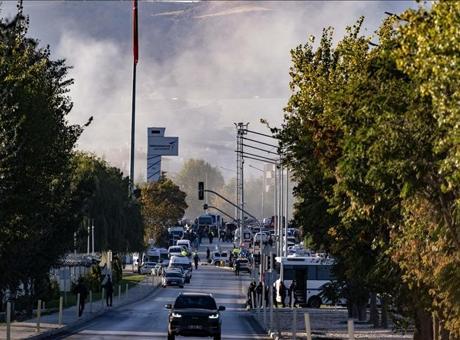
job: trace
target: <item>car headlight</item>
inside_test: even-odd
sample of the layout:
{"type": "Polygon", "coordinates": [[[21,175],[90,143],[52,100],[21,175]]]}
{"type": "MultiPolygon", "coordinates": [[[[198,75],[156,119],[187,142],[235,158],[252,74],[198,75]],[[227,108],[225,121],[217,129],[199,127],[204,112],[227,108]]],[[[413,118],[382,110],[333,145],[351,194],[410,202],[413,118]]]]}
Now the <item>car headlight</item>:
{"type": "Polygon", "coordinates": [[[213,315],[209,315],[209,319],[218,319],[219,318],[219,314],[211,314],[213,315]]]}
{"type": "Polygon", "coordinates": [[[170,315],[174,318],[181,318],[182,316],[182,315],[177,313],[173,313],[170,315]]]}

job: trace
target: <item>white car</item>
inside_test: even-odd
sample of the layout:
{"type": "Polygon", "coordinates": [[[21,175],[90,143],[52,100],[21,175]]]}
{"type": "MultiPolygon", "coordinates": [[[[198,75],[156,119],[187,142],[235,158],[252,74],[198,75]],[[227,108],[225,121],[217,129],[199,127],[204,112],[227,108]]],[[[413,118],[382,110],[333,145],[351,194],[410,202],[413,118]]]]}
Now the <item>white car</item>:
{"type": "Polygon", "coordinates": [[[268,241],[270,234],[271,233],[263,231],[255,234],[254,238],[254,242],[255,244],[259,244],[260,242],[265,243],[263,242],[268,242],[268,241]]]}
{"type": "Polygon", "coordinates": [[[150,274],[152,273],[152,269],[154,269],[157,263],[155,262],[144,262],[144,264],[140,267],[139,272],[141,274],[150,274]]]}
{"type": "Polygon", "coordinates": [[[183,246],[170,246],[168,250],[168,253],[171,259],[172,256],[181,256],[183,251],[186,250],[183,246]]]}

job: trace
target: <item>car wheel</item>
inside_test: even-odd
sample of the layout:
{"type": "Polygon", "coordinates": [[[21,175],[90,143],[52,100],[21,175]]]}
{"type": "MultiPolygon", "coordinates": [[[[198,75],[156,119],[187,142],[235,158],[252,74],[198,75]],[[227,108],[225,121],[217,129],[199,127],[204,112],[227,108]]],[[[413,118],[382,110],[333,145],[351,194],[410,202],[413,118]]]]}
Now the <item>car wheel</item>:
{"type": "Polygon", "coordinates": [[[312,308],[320,308],[322,302],[321,298],[317,296],[312,296],[308,301],[308,306],[312,308]]]}
{"type": "Polygon", "coordinates": [[[184,288],[184,285],[182,285],[178,287],[183,288],[184,288]]]}
{"type": "Polygon", "coordinates": [[[173,334],[168,333],[168,340],[175,340],[175,335],[173,334]]]}

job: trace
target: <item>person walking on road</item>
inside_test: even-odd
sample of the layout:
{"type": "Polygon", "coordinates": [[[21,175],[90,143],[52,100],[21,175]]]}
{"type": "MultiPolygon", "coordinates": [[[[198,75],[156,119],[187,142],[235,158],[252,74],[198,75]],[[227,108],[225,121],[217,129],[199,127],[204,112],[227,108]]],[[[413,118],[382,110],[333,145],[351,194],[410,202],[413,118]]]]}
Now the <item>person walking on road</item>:
{"type": "Polygon", "coordinates": [[[84,282],[82,277],[80,277],[78,281],[76,288],[75,286],[75,291],[76,295],[80,294],[79,304],[78,306],[79,310],[78,313],[79,317],[81,316],[84,310],[85,305],[85,301],[88,294],[88,290],[84,282]]]}
{"type": "Polygon", "coordinates": [[[286,292],[286,288],[283,281],[281,281],[279,285],[279,293],[278,291],[280,298],[281,296],[281,301],[282,307],[285,307],[286,292]]]}
{"type": "Polygon", "coordinates": [[[209,263],[210,257],[210,251],[209,246],[206,251],[206,258],[209,263]]]}
{"type": "Polygon", "coordinates": [[[250,309],[251,308],[255,307],[255,301],[253,301],[253,297],[255,296],[256,287],[256,284],[253,280],[248,287],[247,298],[247,305],[250,309]]]}
{"type": "Polygon", "coordinates": [[[240,275],[240,263],[237,259],[235,262],[235,275],[238,276],[240,275]]]}
{"type": "Polygon", "coordinates": [[[274,284],[272,291],[273,302],[273,306],[276,308],[278,308],[277,296],[277,292],[276,287],[274,284]]]}
{"type": "Polygon", "coordinates": [[[111,307],[112,306],[113,294],[113,284],[110,277],[109,277],[107,282],[105,286],[106,290],[106,303],[107,307],[111,307]]]}
{"type": "Polygon", "coordinates": [[[288,291],[289,293],[289,306],[294,306],[295,306],[297,302],[297,298],[295,294],[295,292],[297,287],[296,282],[296,280],[293,280],[290,286],[288,291]],[[292,301],[292,299],[294,296],[294,301],[292,301]],[[293,302],[293,305],[292,304],[293,302]]]}
{"type": "Polygon", "coordinates": [[[263,290],[263,286],[262,281],[259,281],[259,283],[256,288],[256,293],[257,299],[256,304],[259,305],[260,303],[260,307],[263,307],[262,294],[263,290]]]}
{"type": "Polygon", "coordinates": [[[193,259],[194,259],[195,267],[196,271],[198,269],[199,257],[197,252],[195,252],[193,259]]]}

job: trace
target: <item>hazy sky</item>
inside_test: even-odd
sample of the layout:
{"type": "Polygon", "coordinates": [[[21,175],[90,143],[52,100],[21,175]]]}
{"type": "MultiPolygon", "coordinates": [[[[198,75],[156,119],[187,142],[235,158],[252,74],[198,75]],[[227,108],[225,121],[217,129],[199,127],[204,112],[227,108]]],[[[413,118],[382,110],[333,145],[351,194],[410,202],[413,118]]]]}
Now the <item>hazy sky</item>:
{"type": "MultiPolygon", "coordinates": [[[[414,2],[394,1],[381,2],[377,1],[247,2],[173,2],[139,1],[139,34],[140,58],[137,70],[136,177],[145,179],[147,127],[154,126],[166,127],[166,135],[180,137],[179,157],[163,158],[163,170],[174,172],[179,169],[182,161],[189,158],[202,158],[216,166],[235,169],[235,133],[234,122],[249,122],[251,129],[266,132],[258,120],[263,117],[275,126],[282,122],[282,110],[289,97],[289,81],[290,49],[307,41],[308,36],[321,34],[322,27],[334,26],[337,40],[342,36],[346,26],[351,25],[362,15],[366,17],[365,24],[368,33],[373,33],[385,16],[384,11],[399,13],[409,6],[416,6],[414,2]]],[[[30,36],[39,39],[43,46],[50,44],[54,58],[65,58],[72,67],[71,76],[76,80],[70,91],[75,105],[69,118],[71,122],[85,123],[90,115],[95,119],[80,138],[78,147],[100,155],[127,173],[129,165],[132,71],[132,1],[24,1],[24,12],[30,16],[30,36]]],[[[2,17],[11,17],[16,11],[16,2],[5,2],[0,7],[2,17]]],[[[221,169],[226,177],[233,176],[231,171],[221,169]]]]}

